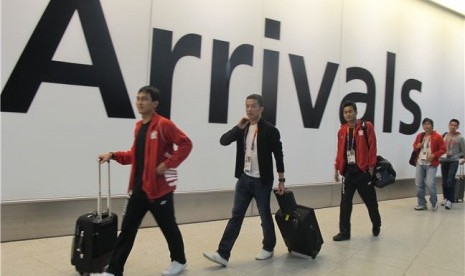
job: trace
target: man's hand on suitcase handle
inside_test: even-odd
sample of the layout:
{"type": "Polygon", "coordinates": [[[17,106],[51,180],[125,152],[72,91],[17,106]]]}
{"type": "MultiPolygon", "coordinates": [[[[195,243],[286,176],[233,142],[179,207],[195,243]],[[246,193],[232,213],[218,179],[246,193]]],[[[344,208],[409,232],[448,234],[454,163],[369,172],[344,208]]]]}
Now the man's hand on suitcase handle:
{"type": "Polygon", "coordinates": [[[283,195],[286,189],[284,183],[284,182],[279,181],[277,189],[274,190],[275,193],[279,195],[283,195]]]}
{"type": "Polygon", "coordinates": [[[109,153],[100,154],[98,157],[98,160],[100,164],[104,164],[103,163],[108,161],[109,162],[113,157],[113,152],[109,152],[109,153]]]}

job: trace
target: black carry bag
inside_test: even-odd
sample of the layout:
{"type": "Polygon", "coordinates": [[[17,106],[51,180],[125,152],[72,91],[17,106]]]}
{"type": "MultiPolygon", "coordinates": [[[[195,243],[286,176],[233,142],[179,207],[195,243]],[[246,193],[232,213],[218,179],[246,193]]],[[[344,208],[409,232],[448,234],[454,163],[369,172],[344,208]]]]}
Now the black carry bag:
{"type": "Polygon", "coordinates": [[[463,202],[464,198],[465,182],[465,178],[464,165],[460,165],[459,173],[456,179],[454,195],[455,199],[454,201],[457,202],[463,202]]]}
{"type": "Polygon", "coordinates": [[[374,173],[372,180],[372,182],[376,187],[381,188],[392,184],[395,183],[396,176],[396,172],[389,161],[382,157],[383,156],[378,155],[377,157],[377,161],[374,173]]]}
{"type": "Polygon", "coordinates": [[[296,204],[295,200],[289,204],[289,199],[294,199],[293,192],[286,190],[284,195],[275,194],[280,208],[275,215],[275,219],[282,235],[289,252],[295,256],[307,258],[310,257],[314,259],[316,257],[320,250],[324,241],[319,228],[314,209],[296,204]],[[293,210],[286,212],[283,210],[288,210],[292,206],[296,206],[293,210]],[[286,205],[281,206],[282,202],[286,205]]]}
{"type": "Polygon", "coordinates": [[[107,211],[101,212],[101,165],[99,164],[98,174],[99,172],[99,189],[97,203],[97,211],[81,215],[77,220],[75,229],[75,233],[72,244],[71,264],[75,266],[76,270],[82,275],[86,273],[98,273],[103,271],[104,267],[108,265],[116,243],[117,235],[118,219],[116,214],[111,212],[111,203],[110,199],[111,195],[110,184],[110,164],[108,161],[108,184],[107,211]]]}

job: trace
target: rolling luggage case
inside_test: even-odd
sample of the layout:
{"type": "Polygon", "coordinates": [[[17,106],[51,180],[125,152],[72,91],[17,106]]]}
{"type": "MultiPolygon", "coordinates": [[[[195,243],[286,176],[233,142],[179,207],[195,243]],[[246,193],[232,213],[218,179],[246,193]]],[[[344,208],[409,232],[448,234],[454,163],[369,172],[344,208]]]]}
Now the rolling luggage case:
{"type": "Polygon", "coordinates": [[[293,196],[292,191],[286,191],[284,195],[275,194],[280,205],[280,208],[275,215],[275,219],[282,235],[289,252],[300,257],[307,257],[309,256],[314,259],[316,257],[320,250],[324,241],[323,240],[315,214],[314,209],[300,205],[289,203],[290,198],[292,201],[293,196]],[[295,205],[295,208],[289,212],[284,211],[295,205]],[[282,202],[286,205],[281,206],[282,202]]]}
{"type": "Polygon", "coordinates": [[[464,165],[460,165],[459,173],[456,179],[455,188],[454,192],[455,202],[463,202],[464,197],[465,181],[465,176],[464,165]]]}
{"type": "Polygon", "coordinates": [[[85,273],[102,272],[104,268],[109,262],[116,242],[118,221],[116,214],[111,212],[111,204],[110,199],[111,195],[110,184],[110,164],[108,161],[108,185],[107,208],[105,212],[101,212],[101,166],[99,163],[99,189],[97,203],[97,211],[81,215],[77,220],[75,229],[75,233],[72,244],[71,264],[75,266],[76,270],[82,275],[85,273]]]}

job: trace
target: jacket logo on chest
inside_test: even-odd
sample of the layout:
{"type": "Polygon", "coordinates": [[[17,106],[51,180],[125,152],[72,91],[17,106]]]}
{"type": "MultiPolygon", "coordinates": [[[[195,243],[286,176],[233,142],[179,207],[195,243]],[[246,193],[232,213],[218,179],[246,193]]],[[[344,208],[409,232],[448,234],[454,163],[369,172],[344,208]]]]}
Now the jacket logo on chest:
{"type": "Polygon", "coordinates": [[[157,131],[155,130],[153,130],[150,135],[150,139],[153,139],[151,140],[156,139],[157,139],[157,131]]]}

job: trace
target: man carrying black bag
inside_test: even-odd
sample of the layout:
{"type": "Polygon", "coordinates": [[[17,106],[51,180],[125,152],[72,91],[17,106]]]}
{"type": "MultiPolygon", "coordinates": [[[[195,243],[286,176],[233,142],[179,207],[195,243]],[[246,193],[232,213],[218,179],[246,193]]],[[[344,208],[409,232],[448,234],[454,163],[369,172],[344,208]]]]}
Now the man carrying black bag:
{"type": "Polygon", "coordinates": [[[378,206],[375,188],[371,182],[376,164],[377,160],[377,156],[376,137],[372,123],[366,122],[366,130],[362,129],[362,121],[357,118],[357,107],[355,103],[351,102],[346,102],[342,104],[342,113],[346,123],[340,126],[337,137],[338,141],[337,154],[335,162],[335,181],[339,183],[339,173],[343,176],[342,182],[339,227],[339,233],[333,237],[334,241],[350,240],[351,230],[350,220],[352,209],[354,192],[355,194],[356,189],[367,207],[372,224],[372,235],[377,237],[380,233],[381,219],[378,206]]]}

